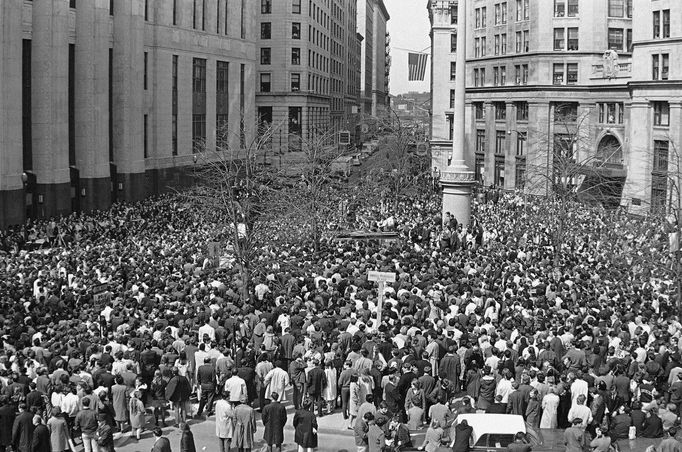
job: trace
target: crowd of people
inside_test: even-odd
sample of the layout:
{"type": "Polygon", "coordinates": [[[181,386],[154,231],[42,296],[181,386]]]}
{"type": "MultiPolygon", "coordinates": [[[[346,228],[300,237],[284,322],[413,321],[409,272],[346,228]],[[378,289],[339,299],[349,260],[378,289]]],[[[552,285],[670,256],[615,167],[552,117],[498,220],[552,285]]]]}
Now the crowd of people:
{"type": "MultiPolygon", "coordinates": [[[[392,228],[402,239],[389,243],[324,240],[317,251],[307,243],[267,244],[258,263],[259,272],[244,291],[242,274],[235,266],[216,266],[205,246],[215,239],[217,225],[172,196],[116,207],[111,210],[18,227],[1,233],[0,276],[0,450],[61,452],[81,447],[86,451],[114,451],[114,439],[125,433],[134,441],[151,430],[156,451],[172,449],[162,430],[170,421],[182,430],[181,451],[195,451],[189,419],[213,415],[220,452],[255,448],[257,423],[264,423],[264,441],[270,450],[281,450],[287,418],[285,403],[294,405],[295,443],[304,451],[317,448],[318,418],[340,411],[360,451],[383,451],[419,447],[432,452],[442,445],[458,452],[469,449],[471,427],[455,419],[464,412],[508,413],[522,416],[531,429],[563,429],[567,451],[609,451],[620,438],[664,438],[657,447],[663,452],[681,450],[676,438],[682,401],[682,358],[677,344],[681,333],[677,288],[664,230],[652,220],[571,204],[567,213],[548,200],[528,200],[517,194],[497,194],[474,204],[472,224],[465,226],[452,214],[441,219],[439,196],[428,189],[393,208],[392,203],[369,203],[354,208],[352,224],[363,229],[392,228]],[[396,283],[386,284],[381,319],[376,319],[378,292],[366,273],[371,270],[396,273],[396,283]],[[557,241],[556,217],[562,215],[565,231],[557,241]],[[425,441],[414,445],[414,432],[426,429],[425,441]]],[[[507,449],[531,450],[523,433],[507,449]]]]}

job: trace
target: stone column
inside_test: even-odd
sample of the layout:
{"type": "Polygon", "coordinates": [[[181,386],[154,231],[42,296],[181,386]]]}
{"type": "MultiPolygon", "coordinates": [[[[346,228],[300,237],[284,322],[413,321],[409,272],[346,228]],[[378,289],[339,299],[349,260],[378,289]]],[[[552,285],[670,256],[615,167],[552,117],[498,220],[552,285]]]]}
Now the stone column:
{"type": "Polygon", "coordinates": [[[0,106],[0,174],[0,227],[4,228],[10,225],[22,223],[25,215],[25,207],[23,186],[21,175],[23,171],[22,158],[22,17],[23,0],[1,0],[0,5],[0,106]]]}
{"type": "Polygon", "coordinates": [[[33,1],[32,12],[32,134],[33,167],[37,180],[37,199],[36,214],[41,218],[70,213],[71,207],[69,158],[68,122],[68,0],[33,1]]]}
{"type": "Polygon", "coordinates": [[[650,104],[647,98],[640,97],[632,101],[630,108],[630,120],[632,125],[637,124],[637,127],[630,127],[630,148],[626,160],[628,172],[622,198],[625,202],[630,204],[630,211],[634,213],[644,213],[648,211],[651,192],[651,173],[653,161],[653,140],[651,123],[650,104]]]}
{"type": "Polygon", "coordinates": [[[109,0],[93,0],[85,2],[79,2],[76,17],[75,72],[75,125],[76,164],[80,173],[80,184],[81,210],[86,211],[109,208],[111,200],[108,123],[109,119],[108,104],[108,59],[109,39],[107,35],[109,18],[109,0]]]}
{"type": "Polygon", "coordinates": [[[143,105],[144,95],[143,84],[144,48],[143,44],[144,34],[144,0],[119,0],[116,4],[114,19],[113,74],[113,118],[114,160],[117,166],[117,179],[118,200],[135,201],[143,199],[145,195],[145,166],[143,154],[143,105]]]}
{"type": "Polygon", "coordinates": [[[471,187],[474,182],[474,173],[470,170],[465,161],[466,149],[466,123],[465,118],[466,108],[465,101],[466,71],[461,68],[466,68],[466,44],[467,21],[466,0],[459,0],[458,5],[457,46],[456,65],[457,69],[455,84],[455,104],[453,122],[453,140],[452,157],[449,165],[441,173],[441,184],[443,189],[442,218],[445,219],[445,213],[450,212],[461,224],[468,225],[471,214],[471,187]]]}

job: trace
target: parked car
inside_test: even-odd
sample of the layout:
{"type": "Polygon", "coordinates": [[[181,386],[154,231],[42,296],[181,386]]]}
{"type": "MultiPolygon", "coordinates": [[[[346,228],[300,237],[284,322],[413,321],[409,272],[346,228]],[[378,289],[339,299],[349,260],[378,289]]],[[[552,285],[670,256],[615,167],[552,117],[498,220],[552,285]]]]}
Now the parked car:
{"type": "Polygon", "coordinates": [[[514,442],[514,437],[518,432],[522,432],[526,435],[526,439],[531,446],[534,452],[552,449],[543,448],[544,441],[540,432],[532,428],[524,422],[523,417],[519,415],[503,414],[469,413],[471,414],[460,414],[452,426],[451,437],[454,438],[454,426],[464,420],[473,428],[471,443],[472,452],[494,452],[506,450],[508,445],[514,442]]]}

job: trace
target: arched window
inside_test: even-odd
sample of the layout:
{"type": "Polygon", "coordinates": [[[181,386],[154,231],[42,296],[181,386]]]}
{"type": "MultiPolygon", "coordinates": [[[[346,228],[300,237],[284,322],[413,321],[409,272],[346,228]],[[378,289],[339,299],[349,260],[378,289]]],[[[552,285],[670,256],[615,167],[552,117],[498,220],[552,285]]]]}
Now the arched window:
{"type": "Polygon", "coordinates": [[[603,137],[598,145],[596,158],[600,161],[606,163],[622,165],[623,163],[623,156],[622,147],[618,139],[614,136],[609,134],[603,137]]]}

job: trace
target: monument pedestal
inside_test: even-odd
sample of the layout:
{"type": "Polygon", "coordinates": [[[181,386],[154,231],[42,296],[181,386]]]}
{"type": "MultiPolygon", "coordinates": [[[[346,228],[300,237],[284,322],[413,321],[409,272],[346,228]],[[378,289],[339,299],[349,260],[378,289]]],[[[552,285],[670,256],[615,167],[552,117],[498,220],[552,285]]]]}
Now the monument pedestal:
{"type": "Polygon", "coordinates": [[[459,161],[452,161],[450,165],[441,172],[440,182],[442,189],[442,216],[443,220],[447,211],[461,224],[465,226],[469,224],[471,216],[471,197],[472,185],[475,183],[474,172],[470,171],[463,160],[459,161]]]}

